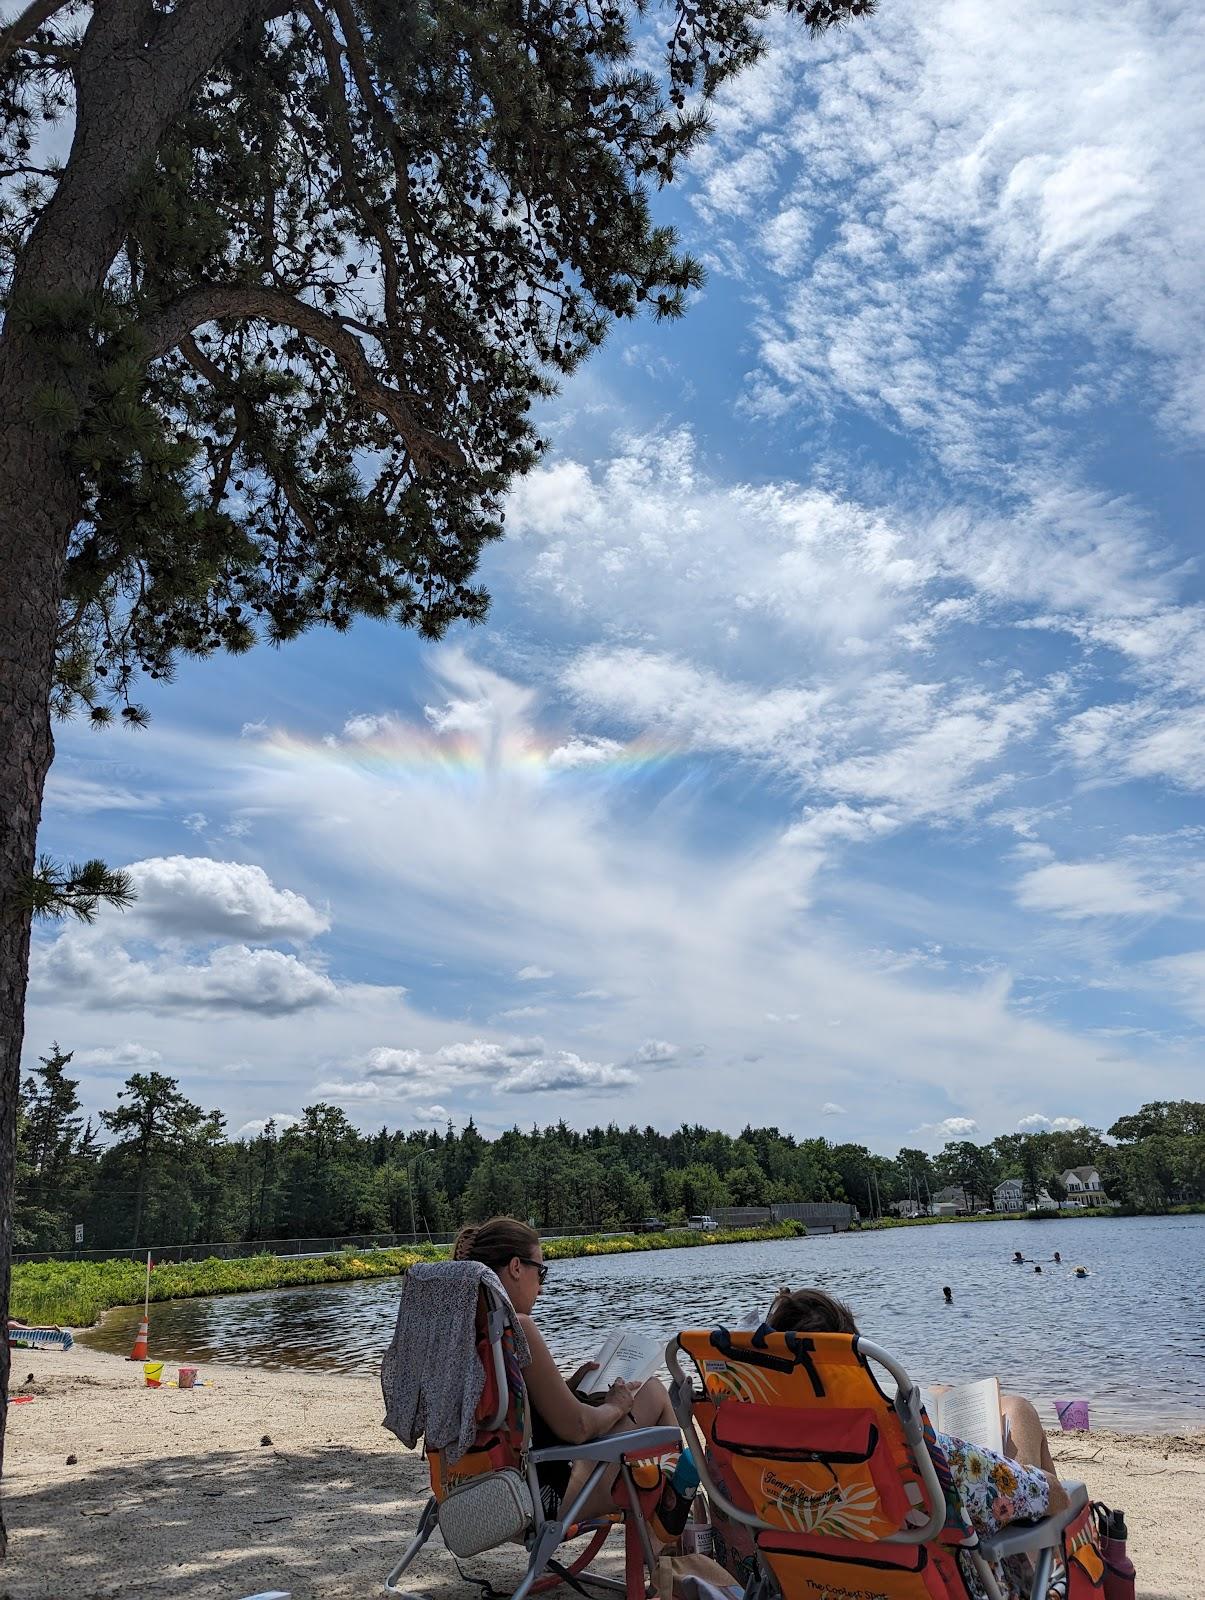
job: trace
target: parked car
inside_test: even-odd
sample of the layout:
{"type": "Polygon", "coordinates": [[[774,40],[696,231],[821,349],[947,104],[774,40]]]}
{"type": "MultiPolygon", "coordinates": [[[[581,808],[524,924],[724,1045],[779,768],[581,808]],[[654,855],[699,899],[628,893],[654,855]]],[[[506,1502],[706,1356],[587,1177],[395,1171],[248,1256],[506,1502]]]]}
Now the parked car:
{"type": "Polygon", "coordinates": [[[687,1228],[696,1231],[713,1231],[718,1229],[718,1225],[714,1218],[707,1214],[696,1214],[687,1218],[687,1228]]]}
{"type": "Polygon", "coordinates": [[[641,1219],[635,1231],[647,1233],[665,1231],[666,1225],[662,1218],[650,1216],[641,1219]]]}

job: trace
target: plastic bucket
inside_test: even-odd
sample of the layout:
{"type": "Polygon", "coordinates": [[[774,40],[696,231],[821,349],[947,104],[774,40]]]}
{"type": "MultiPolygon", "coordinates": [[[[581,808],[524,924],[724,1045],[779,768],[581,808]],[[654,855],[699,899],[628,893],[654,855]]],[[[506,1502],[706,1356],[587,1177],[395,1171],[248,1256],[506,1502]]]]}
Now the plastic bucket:
{"type": "Polygon", "coordinates": [[[178,1385],[181,1390],[193,1388],[197,1377],[197,1368],[190,1366],[180,1366],[178,1377],[178,1385]]]}
{"type": "Polygon", "coordinates": [[[143,1363],[144,1378],[146,1386],[156,1388],[161,1386],[164,1365],[162,1361],[148,1361],[143,1363]]]}
{"type": "Polygon", "coordinates": [[[1089,1431],[1089,1402],[1085,1399],[1061,1400],[1055,1399],[1054,1405],[1062,1431],[1089,1431]]]}

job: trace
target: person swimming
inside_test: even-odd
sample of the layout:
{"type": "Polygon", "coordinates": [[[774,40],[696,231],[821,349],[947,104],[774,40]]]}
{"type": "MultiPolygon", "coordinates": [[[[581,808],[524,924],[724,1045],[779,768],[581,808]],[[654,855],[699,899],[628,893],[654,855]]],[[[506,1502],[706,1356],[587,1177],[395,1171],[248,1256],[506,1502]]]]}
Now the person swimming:
{"type": "Polygon", "coordinates": [[[1056,1250],[1053,1255],[1053,1261],[1056,1263],[1061,1263],[1061,1253],[1056,1250]]]}
{"type": "Polygon", "coordinates": [[[1039,1264],[1034,1264],[1034,1270],[1035,1274],[1042,1274],[1042,1266],[1039,1264]]]}
{"type": "Polygon", "coordinates": [[[1074,1270],[1074,1275],[1078,1278],[1085,1278],[1089,1276],[1087,1269],[1082,1266],[1077,1266],[1074,1270]]]}
{"type": "Polygon", "coordinates": [[[948,1286],[944,1286],[942,1291],[946,1304],[953,1304],[953,1297],[952,1288],[948,1286]]]}
{"type": "Polygon", "coordinates": [[[1018,1250],[1013,1253],[1013,1260],[1014,1264],[1020,1264],[1024,1263],[1025,1259],[1021,1251],[1018,1250]]]}

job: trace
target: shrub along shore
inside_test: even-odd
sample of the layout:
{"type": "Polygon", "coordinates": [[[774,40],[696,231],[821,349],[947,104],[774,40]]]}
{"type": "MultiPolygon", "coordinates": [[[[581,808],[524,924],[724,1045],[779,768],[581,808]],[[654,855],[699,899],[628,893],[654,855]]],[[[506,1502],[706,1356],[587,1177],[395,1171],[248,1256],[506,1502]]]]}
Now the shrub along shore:
{"type": "MultiPolygon", "coordinates": [[[[284,1257],[265,1253],[244,1258],[164,1263],[151,1270],[150,1291],[151,1302],[296,1286],[397,1276],[417,1262],[447,1259],[450,1246],[420,1245],[405,1248],[350,1250],[314,1257],[284,1257]]],[[[125,1258],[98,1262],[84,1261],[19,1263],[13,1269],[11,1315],[28,1323],[88,1327],[111,1307],[142,1303],[145,1284],[145,1264],[125,1258]]],[[[792,1239],[807,1233],[803,1223],[789,1222],[762,1228],[698,1231],[676,1229],[658,1233],[556,1238],[543,1241],[545,1259],[554,1260],[676,1248],[792,1239]]]]}

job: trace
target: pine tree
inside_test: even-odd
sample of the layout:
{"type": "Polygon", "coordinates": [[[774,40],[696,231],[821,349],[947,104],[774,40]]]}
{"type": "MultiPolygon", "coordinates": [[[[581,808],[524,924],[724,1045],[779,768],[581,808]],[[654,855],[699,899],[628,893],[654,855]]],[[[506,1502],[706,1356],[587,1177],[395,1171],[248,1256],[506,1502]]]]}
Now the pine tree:
{"type": "Polygon", "coordinates": [[[189,1139],[195,1137],[203,1115],[200,1108],[180,1093],[177,1080],[158,1072],[132,1074],[117,1097],[127,1103],[115,1109],[101,1111],[101,1120],[110,1132],[120,1135],[117,1147],[132,1158],[135,1175],[135,1191],[130,1246],[137,1247],[142,1239],[142,1224],[148,1179],[155,1162],[169,1151],[181,1148],[189,1139]]]}
{"type": "MultiPolygon", "coordinates": [[[[454,620],[480,620],[488,599],[473,577],[482,548],[501,534],[506,486],[540,456],[529,407],[598,344],[613,317],[679,315],[701,269],[653,219],[647,186],[668,183],[705,130],[707,97],[758,54],[770,0],[675,0],[659,70],[644,70],[646,9],[632,0],[416,5],[406,0],[30,0],[0,37],[0,285],[5,314],[0,343],[0,938],[0,1190],[11,1195],[21,1036],[42,790],[52,755],[52,709],[139,724],[136,677],[170,678],[178,653],[202,656],[375,615],[438,637],[454,620]],[[74,126],[67,160],[46,155],[58,121],[74,126]]],[[[815,30],[870,12],[874,0],[777,0],[815,30]]],[[[10,1205],[0,1207],[0,1308],[7,1304],[10,1205]]]]}

